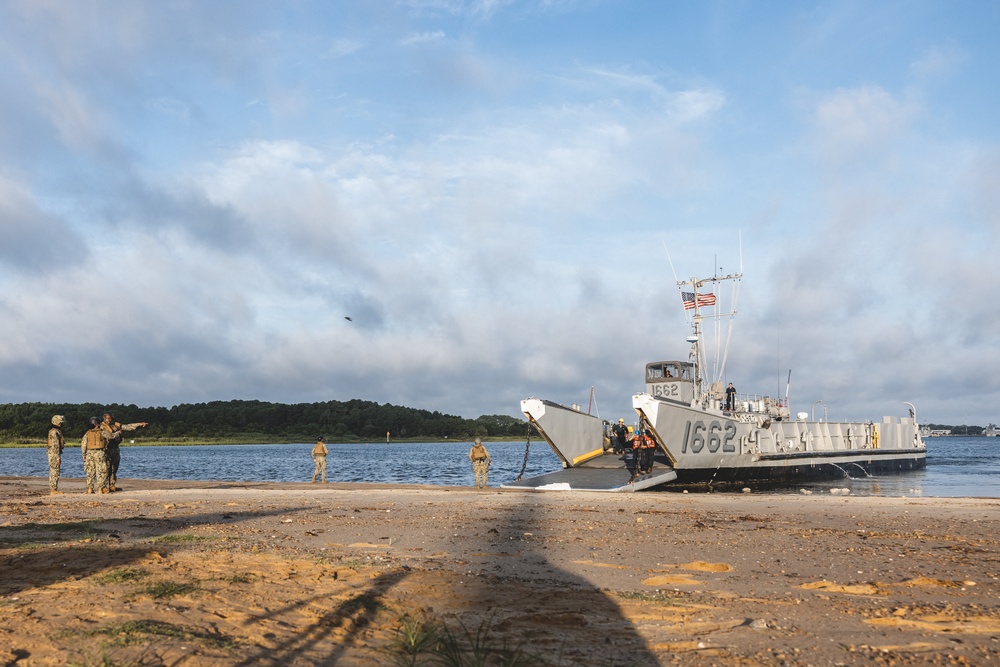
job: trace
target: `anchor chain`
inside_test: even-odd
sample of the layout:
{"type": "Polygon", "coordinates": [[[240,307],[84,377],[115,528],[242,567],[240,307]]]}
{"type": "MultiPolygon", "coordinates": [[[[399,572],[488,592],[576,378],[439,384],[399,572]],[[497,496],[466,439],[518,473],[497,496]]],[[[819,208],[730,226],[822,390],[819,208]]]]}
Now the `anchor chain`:
{"type": "Polygon", "coordinates": [[[526,446],[521,470],[517,477],[515,481],[520,481],[525,471],[528,460],[530,448],[530,438],[532,427],[531,423],[529,421],[527,430],[526,441],[526,446]]]}

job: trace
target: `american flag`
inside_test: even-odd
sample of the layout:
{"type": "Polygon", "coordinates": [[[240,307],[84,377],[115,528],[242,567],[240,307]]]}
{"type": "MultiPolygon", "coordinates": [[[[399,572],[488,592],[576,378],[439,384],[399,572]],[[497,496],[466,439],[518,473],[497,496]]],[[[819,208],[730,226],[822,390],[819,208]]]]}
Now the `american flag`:
{"type": "Polygon", "coordinates": [[[684,310],[694,309],[696,297],[698,307],[702,307],[715,305],[716,299],[714,293],[700,294],[696,294],[692,292],[681,292],[684,310]]]}

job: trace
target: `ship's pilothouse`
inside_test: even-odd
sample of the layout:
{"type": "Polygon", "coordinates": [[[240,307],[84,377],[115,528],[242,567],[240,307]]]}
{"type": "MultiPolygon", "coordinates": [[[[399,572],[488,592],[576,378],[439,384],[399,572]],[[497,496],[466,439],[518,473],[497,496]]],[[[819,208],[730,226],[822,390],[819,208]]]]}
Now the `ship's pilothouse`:
{"type": "Polygon", "coordinates": [[[690,405],[695,396],[694,381],[694,366],[691,362],[675,361],[660,361],[646,364],[645,383],[646,393],[655,397],[671,400],[690,405]]]}
{"type": "MultiPolygon", "coordinates": [[[[681,361],[658,361],[646,364],[645,375],[645,392],[651,396],[680,403],[691,406],[700,392],[696,391],[694,363],[681,361]]],[[[771,397],[751,394],[738,394],[731,409],[725,410],[725,392],[721,382],[714,382],[709,390],[703,394],[701,401],[705,404],[698,407],[724,413],[740,421],[749,422],[758,422],[760,415],[778,421],[789,419],[789,409],[779,400],[771,397]]]]}

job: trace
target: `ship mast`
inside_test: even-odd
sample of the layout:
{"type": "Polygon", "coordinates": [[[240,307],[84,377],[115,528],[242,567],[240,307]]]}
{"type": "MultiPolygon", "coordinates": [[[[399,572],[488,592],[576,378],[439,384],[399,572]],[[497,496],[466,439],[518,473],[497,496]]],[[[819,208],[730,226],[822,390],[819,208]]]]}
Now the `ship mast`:
{"type": "MultiPolygon", "coordinates": [[[[732,302],[732,309],[727,312],[719,312],[717,305],[718,301],[713,299],[712,303],[715,307],[716,312],[711,312],[707,315],[702,313],[702,309],[710,306],[700,304],[702,294],[698,291],[707,284],[732,280],[739,281],[742,277],[742,273],[736,273],[721,276],[717,275],[707,278],[700,279],[693,277],[686,281],[678,281],[677,286],[682,289],[689,286],[691,290],[693,302],[692,328],[693,334],[686,339],[691,343],[694,371],[694,399],[700,402],[704,395],[704,367],[707,363],[703,357],[704,351],[702,347],[702,322],[708,317],[714,318],[731,317],[736,314],[735,303],[736,303],[735,290],[732,302]]],[[[718,372],[720,377],[724,369],[720,368],[718,372]]]]}

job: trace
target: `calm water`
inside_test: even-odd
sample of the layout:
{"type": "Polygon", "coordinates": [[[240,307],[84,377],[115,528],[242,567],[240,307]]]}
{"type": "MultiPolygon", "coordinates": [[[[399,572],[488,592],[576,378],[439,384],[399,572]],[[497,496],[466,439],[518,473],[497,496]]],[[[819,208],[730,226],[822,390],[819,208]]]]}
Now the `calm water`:
{"type": "MultiPolygon", "coordinates": [[[[131,478],[274,482],[308,482],[314,469],[310,454],[313,443],[283,445],[248,445],[165,447],[124,446],[119,476],[124,480],[131,478]]],[[[824,493],[831,488],[849,488],[854,495],[953,497],[1000,497],[1000,438],[927,438],[928,454],[926,470],[896,475],[842,479],[796,485],[784,491],[797,493],[801,487],[824,493]]],[[[443,442],[433,443],[330,444],[328,461],[328,481],[435,484],[440,485],[474,485],[474,476],[467,455],[470,443],[443,442]]],[[[0,476],[48,477],[45,449],[39,448],[22,449],[0,449],[0,476]]],[[[514,480],[521,468],[525,448],[523,442],[486,443],[494,461],[489,482],[494,486],[514,480]]],[[[525,477],[559,470],[559,461],[543,441],[532,441],[525,477]]],[[[67,448],[63,457],[62,476],[83,478],[82,460],[78,448],[67,448]]]]}

